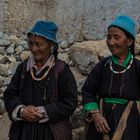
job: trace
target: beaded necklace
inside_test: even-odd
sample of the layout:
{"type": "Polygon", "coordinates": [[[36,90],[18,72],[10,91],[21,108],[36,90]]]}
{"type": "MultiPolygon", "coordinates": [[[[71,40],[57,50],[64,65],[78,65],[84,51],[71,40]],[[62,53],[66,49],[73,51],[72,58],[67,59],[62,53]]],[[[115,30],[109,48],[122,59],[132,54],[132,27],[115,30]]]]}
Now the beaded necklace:
{"type": "Polygon", "coordinates": [[[115,71],[112,66],[112,59],[110,62],[110,70],[115,74],[120,74],[124,73],[129,69],[130,69],[131,66],[133,62],[133,55],[131,55],[131,59],[129,64],[124,70],[120,71],[115,71]]]}
{"type": "Polygon", "coordinates": [[[46,71],[42,77],[38,78],[36,78],[33,72],[33,68],[31,68],[31,75],[33,80],[40,81],[44,79],[48,74],[51,69],[54,65],[55,64],[54,59],[53,60],[50,65],[48,69],[46,71]]]}

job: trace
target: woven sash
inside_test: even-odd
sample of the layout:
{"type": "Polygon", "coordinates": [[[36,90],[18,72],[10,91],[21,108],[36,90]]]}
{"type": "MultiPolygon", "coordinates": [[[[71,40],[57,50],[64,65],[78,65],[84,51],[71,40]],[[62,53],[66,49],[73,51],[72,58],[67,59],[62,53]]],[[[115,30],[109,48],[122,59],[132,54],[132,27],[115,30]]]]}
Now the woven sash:
{"type": "MultiPolygon", "coordinates": [[[[133,103],[133,101],[129,101],[129,102],[124,111],[122,114],[121,118],[120,119],[118,125],[114,134],[112,138],[113,139],[110,139],[109,134],[104,134],[103,136],[103,140],[121,140],[123,134],[127,124],[128,117],[132,107],[133,103]]],[[[139,108],[140,111],[140,104],[137,104],[137,105],[139,108]]]]}

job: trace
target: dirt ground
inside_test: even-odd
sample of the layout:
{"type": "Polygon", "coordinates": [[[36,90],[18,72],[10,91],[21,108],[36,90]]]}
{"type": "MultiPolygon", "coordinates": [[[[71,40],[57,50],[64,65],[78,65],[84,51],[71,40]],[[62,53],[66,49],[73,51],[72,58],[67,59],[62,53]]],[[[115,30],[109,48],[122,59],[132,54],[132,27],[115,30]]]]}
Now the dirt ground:
{"type": "Polygon", "coordinates": [[[10,123],[9,119],[6,113],[2,116],[4,117],[0,119],[0,140],[8,140],[8,134],[10,123]]]}

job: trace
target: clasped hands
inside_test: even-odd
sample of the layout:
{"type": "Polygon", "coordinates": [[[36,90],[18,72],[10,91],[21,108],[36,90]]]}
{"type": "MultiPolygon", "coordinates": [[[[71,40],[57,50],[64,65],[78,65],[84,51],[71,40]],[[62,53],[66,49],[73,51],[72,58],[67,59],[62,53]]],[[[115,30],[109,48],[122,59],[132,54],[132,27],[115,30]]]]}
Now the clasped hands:
{"type": "Polygon", "coordinates": [[[32,122],[36,122],[44,118],[45,116],[45,114],[41,112],[40,112],[39,108],[31,105],[27,106],[25,106],[22,111],[21,114],[23,120],[25,121],[32,122]]]}

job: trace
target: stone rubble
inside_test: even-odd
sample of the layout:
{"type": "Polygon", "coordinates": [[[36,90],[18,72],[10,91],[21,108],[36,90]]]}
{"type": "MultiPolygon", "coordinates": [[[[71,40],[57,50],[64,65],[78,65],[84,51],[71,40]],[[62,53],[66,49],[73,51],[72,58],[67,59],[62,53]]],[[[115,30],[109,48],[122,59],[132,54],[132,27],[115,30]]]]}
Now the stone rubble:
{"type": "MultiPolygon", "coordinates": [[[[100,40],[98,41],[91,41],[75,42],[74,44],[70,45],[66,41],[62,41],[59,46],[59,50],[58,58],[59,58],[66,62],[70,67],[75,77],[77,83],[78,91],[78,104],[77,108],[75,112],[71,117],[72,121],[73,133],[73,140],[82,140],[84,136],[84,127],[83,127],[85,123],[83,118],[82,109],[82,103],[81,88],[83,85],[87,76],[93,67],[100,61],[104,58],[110,55],[111,55],[106,45],[105,40],[100,40]]],[[[21,62],[30,56],[31,54],[28,47],[27,43],[23,38],[27,39],[24,37],[19,38],[19,37],[12,35],[9,36],[0,32],[0,114],[1,116],[5,112],[3,100],[3,93],[16,69],[20,62],[21,62]]],[[[136,50],[137,58],[140,59],[140,34],[137,35],[136,44],[136,50]]]]}

